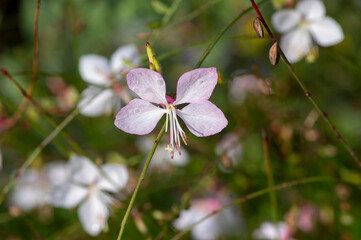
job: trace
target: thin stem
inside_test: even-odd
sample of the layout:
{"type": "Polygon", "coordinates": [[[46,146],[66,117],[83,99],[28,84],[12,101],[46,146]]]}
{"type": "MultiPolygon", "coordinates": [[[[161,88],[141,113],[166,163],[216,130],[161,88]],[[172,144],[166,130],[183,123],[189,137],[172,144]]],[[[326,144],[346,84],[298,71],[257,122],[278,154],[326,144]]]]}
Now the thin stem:
{"type": "Polygon", "coordinates": [[[249,194],[230,203],[212,212],[196,222],[177,234],[177,235],[170,239],[173,240],[177,240],[179,239],[187,233],[197,225],[209,218],[230,207],[238,205],[245,202],[249,200],[263,195],[271,192],[291,187],[308,183],[319,182],[335,181],[335,179],[328,178],[324,177],[311,177],[303,179],[288,182],[271,187],[265,188],[249,194]]]}
{"type": "MultiPolygon", "coordinates": [[[[270,188],[274,187],[274,180],[272,168],[270,160],[269,144],[269,140],[267,134],[265,130],[263,130],[262,133],[263,144],[264,152],[264,159],[266,170],[268,186],[270,188]]],[[[276,223],[278,220],[278,207],[276,194],[273,190],[270,193],[270,200],[272,209],[273,221],[276,223]]]]}
{"type": "MultiPolygon", "coordinates": [[[[213,48],[224,34],[228,29],[232,26],[244,15],[252,10],[252,7],[249,7],[236,16],[233,20],[224,27],[216,36],[206,50],[200,59],[197,63],[194,68],[199,68],[202,64],[213,48]]],[[[269,0],[264,0],[259,3],[259,5],[261,5],[269,0]]]]}
{"type": "Polygon", "coordinates": [[[58,135],[60,131],[61,131],[72,121],[74,117],[78,114],[79,110],[78,108],[77,108],[70,113],[64,120],[63,122],[62,122],[39,144],[26,160],[19,169],[9,182],[8,182],[2,190],[0,194],[0,204],[2,203],[5,197],[13,186],[17,180],[22,174],[25,170],[36,158],[44,148],[46,146],[58,135]]]}
{"type": "MultiPolygon", "coordinates": [[[[53,127],[57,127],[58,126],[56,122],[51,115],[36,102],[29,93],[27,93],[25,89],[9,74],[7,70],[0,67],[0,73],[7,78],[18,88],[21,93],[28,101],[32,103],[37,110],[44,115],[49,122],[53,127]]],[[[73,149],[74,151],[83,155],[85,155],[84,151],[80,148],[76,142],[68,135],[64,132],[61,134],[73,149]]],[[[21,109],[21,105],[19,108],[21,112],[25,112],[21,109]]],[[[14,121],[14,119],[12,119],[8,121],[14,121]]],[[[21,114],[18,115],[21,116],[21,114]]]]}
{"type": "MultiPolygon", "coordinates": [[[[304,82],[300,79],[295,70],[291,64],[286,57],[284,53],[281,48],[279,48],[280,54],[283,60],[286,64],[300,87],[301,87],[304,92],[306,96],[310,101],[314,107],[327,123],[334,133],[339,141],[340,141],[358,165],[361,167],[361,161],[349,144],[336,127],[331,120],[328,115],[327,112],[323,111],[318,103],[311,93],[307,88],[304,82]]],[[[257,5],[254,1],[255,0],[250,0],[260,20],[267,31],[269,36],[274,43],[277,41],[274,36],[268,25],[264,19],[257,5]]]]}
{"type": "Polygon", "coordinates": [[[137,185],[134,191],[128,206],[125,214],[121,223],[121,226],[117,240],[121,239],[129,216],[133,206],[134,206],[135,199],[137,195],[140,188],[140,186],[144,179],[147,170],[155,151],[165,131],[166,122],[165,122],[157,137],[155,141],[152,149],[149,154],[138,181],[137,185]]]}

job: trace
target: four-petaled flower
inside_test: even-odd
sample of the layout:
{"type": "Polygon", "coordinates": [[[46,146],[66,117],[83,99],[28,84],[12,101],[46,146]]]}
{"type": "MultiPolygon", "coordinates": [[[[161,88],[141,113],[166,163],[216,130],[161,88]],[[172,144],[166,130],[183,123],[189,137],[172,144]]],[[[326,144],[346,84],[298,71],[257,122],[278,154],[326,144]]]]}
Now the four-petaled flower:
{"type": "Polygon", "coordinates": [[[138,66],[140,62],[140,56],[135,45],[127,45],[119,48],[114,52],[110,60],[100,55],[92,54],[83,55],[79,61],[79,71],[80,75],[85,82],[92,84],[81,93],[81,99],[78,104],[81,114],[90,117],[95,117],[120,109],[120,96],[124,98],[123,100],[129,100],[126,98],[129,98],[124,89],[120,88],[119,85],[114,85],[121,77],[123,75],[132,68],[138,66]],[[105,88],[112,86],[113,84],[113,88],[105,88]]]}
{"type": "Polygon", "coordinates": [[[272,23],[276,30],[284,35],[281,39],[280,45],[286,56],[290,62],[296,62],[306,55],[317,51],[317,47],[314,41],[319,45],[323,47],[334,45],[342,41],[344,37],[342,29],[338,23],[333,19],[325,15],[325,7],[321,1],[317,0],[304,0],[298,2],[295,9],[287,9],[276,12],[272,17],[272,23]]]}
{"type": "Polygon", "coordinates": [[[218,76],[216,68],[201,68],[184,73],[179,79],[177,84],[176,99],[166,96],[165,82],[162,76],[157,72],[147,69],[141,68],[137,68],[129,71],[127,75],[127,82],[129,89],[136,93],[141,99],[134,99],[121,109],[116,116],[115,125],[120,129],[128,133],[142,135],[150,133],[155,127],[163,115],[166,114],[166,131],[170,130],[170,141],[167,149],[173,158],[175,148],[181,155],[180,144],[181,137],[186,145],[187,139],[186,135],[178,121],[177,116],[183,119],[184,123],[193,134],[199,137],[203,137],[215,134],[219,132],[227,126],[228,122],[221,110],[208,100],[210,97],[217,83],[218,76]],[[178,110],[177,106],[187,104],[184,108],[178,110]],[[153,103],[159,106],[152,105],[153,103]]]}
{"type": "Polygon", "coordinates": [[[109,206],[113,201],[112,197],[105,191],[115,193],[124,187],[128,180],[128,173],[126,168],[124,165],[116,164],[104,164],[99,170],[87,157],[75,156],[70,159],[67,168],[67,179],[64,179],[64,183],[56,186],[52,189],[51,199],[51,203],[55,206],[67,208],[73,208],[79,204],[78,213],[81,222],[86,232],[91,235],[94,236],[99,234],[106,224],[109,213],[109,206]]]}

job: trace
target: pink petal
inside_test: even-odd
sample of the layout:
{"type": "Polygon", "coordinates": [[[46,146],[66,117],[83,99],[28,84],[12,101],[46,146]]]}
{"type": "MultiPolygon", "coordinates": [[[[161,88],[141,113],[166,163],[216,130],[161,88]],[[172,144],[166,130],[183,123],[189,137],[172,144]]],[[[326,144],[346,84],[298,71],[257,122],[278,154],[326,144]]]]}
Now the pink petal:
{"type": "Polygon", "coordinates": [[[297,3],[296,8],[304,17],[306,20],[311,21],[320,19],[324,17],[325,15],[325,7],[322,1],[316,0],[302,0],[297,3]]]}
{"type": "Polygon", "coordinates": [[[110,68],[108,60],[104,57],[99,55],[93,54],[87,54],[89,55],[84,55],[80,58],[79,63],[79,72],[83,80],[89,83],[94,84],[105,86],[110,85],[110,80],[109,82],[108,77],[110,74],[110,68]]]}
{"type": "Polygon", "coordinates": [[[129,71],[127,75],[127,83],[129,88],[134,92],[141,98],[148,101],[153,103],[162,104],[166,105],[167,103],[165,96],[166,92],[164,79],[160,74],[154,71],[148,69],[142,68],[137,68],[129,71]]]}
{"type": "Polygon", "coordinates": [[[342,29],[340,25],[333,19],[329,17],[327,17],[323,19],[310,24],[309,29],[312,35],[316,41],[320,46],[326,47],[334,45],[342,41],[344,37],[342,29]]]}
{"type": "Polygon", "coordinates": [[[291,9],[285,9],[287,10],[283,10],[279,11],[272,15],[272,24],[276,30],[276,31],[280,33],[284,33],[289,31],[293,28],[297,26],[301,20],[301,15],[298,11],[291,9]]]}
{"type": "Polygon", "coordinates": [[[150,133],[155,127],[160,119],[166,111],[165,109],[159,108],[148,102],[141,99],[134,99],[129,102],[126,106],[121,109],[116,116],[115,123],[114,121],[115,126],[124,131],[128,133],[140,135],[144,135],[150,133]]]}
{"type": "Polygon", "coordinates": [[[199,137],[203,137],[215,134],[219,132],[227,126],[228,122],[223,113],[219,108],[209,101],[203,101],[198,103],[192,103],[180,110],[177,109],[177,113],[183,120],[190,131],[195,135],[199,137]]]}
{"type": "Polygon", "coordinates": [[[190,71],[185,73],[179,78],[177,86],[176,100],[173,105],[179,105],[179,104],[196,102],[209,99],[217,83],[218,75],[215,67],[209,68],[201,68],[190,71]]]}

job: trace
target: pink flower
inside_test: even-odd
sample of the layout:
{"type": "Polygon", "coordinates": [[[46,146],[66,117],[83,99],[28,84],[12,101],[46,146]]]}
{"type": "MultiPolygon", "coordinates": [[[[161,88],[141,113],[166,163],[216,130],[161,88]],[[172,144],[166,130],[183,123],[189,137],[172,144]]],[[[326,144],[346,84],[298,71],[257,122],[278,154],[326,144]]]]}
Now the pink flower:
{"type": "Polygon", "coordinates": [[[182,138],[184,143],[187,144],[187,139],[186,135],[178,121],[177,116],[181,118],[190,131],[195,135],[199,137],[209,136],[217,133],[227,126],[228,122],[221,110],[208,100],[210,97],[217,83],[218,76],[216,68],[202,68],[190,71],[185,73],[179,78],[177,86],[176,99],[166,96],[165,82],[161,74],[151,70],[143,68],[137,68],[129,71],[127,75],[127,82],[129,89],[136,93],[141,99],[134,99],[121,109],[116,116],[115,125],[120,129],[128,133],[140,135],[144,135],[150,133],[155,127],[163,115],[166,114],[166,131],[170,130],[170,141],[167,149],[173,157],[174,153],[174,146],[180,155],[180,138],[182,138]],[[176,108],[182,104],[189,104],[181,109],[176,108]]]}

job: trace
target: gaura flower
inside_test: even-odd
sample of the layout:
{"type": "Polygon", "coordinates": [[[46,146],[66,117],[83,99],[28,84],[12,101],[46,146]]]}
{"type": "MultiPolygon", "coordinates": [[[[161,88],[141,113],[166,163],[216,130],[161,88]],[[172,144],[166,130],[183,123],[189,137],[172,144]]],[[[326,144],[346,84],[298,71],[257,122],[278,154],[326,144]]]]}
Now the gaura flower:
{"type": "Polygon", "coordinates": [[[276,12],[272,17],[272,23],[276,30],[284,35],[281,39],[280,47],[284,52],[290,62],[295,62],[299,60],[304,56],[308,54],[313,54],[317,49],[315,42],[322,47],[326,47],[334,45],[342,41],[344,37],[342,29],[338,23],[332,18],[325,15],[325,7],[321,1],[317,0],[303,0],[298,2],[295,9],[287,9],[276,12]]]}
{"type": "Polygon", "coordinates": [[[293,233],[289,226],[284,222],[279,222],[276,224],[269,222],[265,222],[261,224],[260,228],[254,231],[252,236],[256,239],[261,239],[280,240],[294,240],[292,237],[293,233]]]}
{"type": "Polygon", "coordinates": [[[95,117],[120,109],[120,99],[119,95],[126,99],[127,97],[123,89],[119,88],[120,85],[114,85],[118,81],[119,81],[124,74],[132,68],[138,66],[140,62],[140,56],[138,53],[137,48],[133,45],[127,45],[117,49],[109,60],[102,56],[94,54],[83,55],[79,61],[79,71],[80,75],[84,81],[92,85],[85,89],[81,94],[81,99],[78,104],[81,114],[90,117],[95,117]],[[112,86],[114,87],[105,89],[104,88],[112,86]]]}
{"type": "Polygon", "coordinates": [[[128,173],[125,166],[117,164],[104,164],[99,170],[87,157],[75,156],[70,159],[67,168],[67,180],[64,184],[59,184],[52,189],[51,202],[54,206],[66,208],[73,208],[79,204],[78,213],[80,221],[85,231],[92,236],[98,235],[102,230],[106,224],[109,213],[109,205],[113,202],[113,198],[106,192],[116,193],[125,186],[128,180],[128,173]]]}
{"type": "Polygon", "coordinates": [[[178,80],[176,94],[176,100],[166,95],[165,82],[161,74],[151,70],[143,68],[138,68],[129,71],[127,75],[127,81],[128,87],[140,97],[132,100],[124,107],[120,110],[116,116],[115,123],[116,127],[128,133],[140,135],[144,135],[150,133],[155,127],[163,115],[166,114],[166,131],[170,130],[170,141],[167,149],[173,158],[175,148],[181,155],[180,144],[180,137],[186,145],[188,139],[179,122],[177,116],[181,118],[190,131],[195,135],[199,137],[209,136],[217,133],[227,126],[228,122],[221,110],[208,100],[210,97],[217,83],[218,76],[216,68],[201,68],[184,73],[178,80]],[[178,107],[184,104],[189,104],[179,110],[178,107]]]}
{"type": "MultiPolygon", "coordinates": [[[[208,218],[194,227],[191,231],[192,239],[199,240],[210,240],[217,239],[223,236],[234,236],[238,234],[241,226],[240,218],[237,213],[236,209],[232,208],[228,208],[208,218]]],[[[217,210],[222,207],[222,203],[218,198],[213,197],[211,198],[199,199],[192,201],[189,209],[185,210],[181,210],[180,215],[173,223],[174,227],[178,230],[183,230],[202,219],[207,215],[217,210]]]]}

